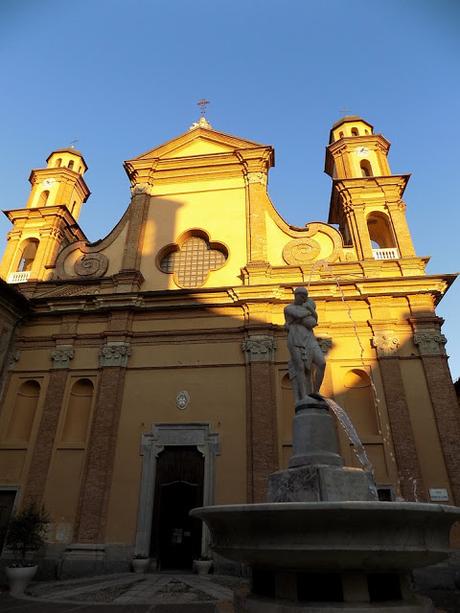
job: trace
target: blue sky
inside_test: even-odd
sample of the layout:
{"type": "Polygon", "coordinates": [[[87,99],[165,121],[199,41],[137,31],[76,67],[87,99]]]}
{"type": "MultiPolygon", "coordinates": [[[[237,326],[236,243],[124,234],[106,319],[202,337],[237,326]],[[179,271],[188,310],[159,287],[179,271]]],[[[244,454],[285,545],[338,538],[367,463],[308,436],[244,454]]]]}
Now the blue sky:
{"type": "MultiPolygon", "coordinates": [[[[73,4],[52,0],[2,0],[0,7],[0,161],[1,209],[24,207],[29,191],[29,169],[44,166],[47,155],[54,149],[68,145],[75,139],[89,166],[86,179],[92,193],[79,220],[90,240],[101,238],[114,226],[129,202],[129,184],[121,163],[183,132],[198,117],[197,100],[204,97],[212,101],[207,116],[216,129],[275,146],[276,166],[270,173],[269,191],[278,210],[291,223],[300,225],[327,218],[331,179],[323,173],[324,153],[330,127],[344,112],[363,116],[391,141],[390,163],[394,173],[413,173],[405,196],[408,219],[418,255],[431,255],[428,273],[454,272],[458,269],[459,203],[455,185],[458,172],[460,20],[460,6],[456,1],[392,0],[330,0],[322,3],[306,0],[110,0],[81,0],[73,4]]],[[[437,311],[446,319],[447,348],[454,377],[460,376],[460,335],[456,321],[460,308],[460,283],[453,285],[437,311]]],[[[0,220],[0,250],[10,225],[6,218],[0,220]]]]}

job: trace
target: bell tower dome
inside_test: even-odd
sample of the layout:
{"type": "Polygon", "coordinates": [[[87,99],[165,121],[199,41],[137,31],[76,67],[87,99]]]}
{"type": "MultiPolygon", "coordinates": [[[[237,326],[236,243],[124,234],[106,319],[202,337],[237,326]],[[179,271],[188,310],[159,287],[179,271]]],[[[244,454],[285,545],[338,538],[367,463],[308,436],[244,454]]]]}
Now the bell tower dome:
{"type": "Polygon", "coordinates": [[[88,167],[81,153],[74,148],[70,147],[53,151],[47,159],[47,167],[32,170],[29,178],[32,188],[25,208],[3,211],[14,225],[8,236],[8,242],[0,266],[0,276],[10,283],[22,283],[28,281],[46,280],[51,277],[57,255],[61,249],[76,240],[84,240],[86,237],[77,224],[82,205],[88,199],[90,192],[83,177],[88,167]]]}

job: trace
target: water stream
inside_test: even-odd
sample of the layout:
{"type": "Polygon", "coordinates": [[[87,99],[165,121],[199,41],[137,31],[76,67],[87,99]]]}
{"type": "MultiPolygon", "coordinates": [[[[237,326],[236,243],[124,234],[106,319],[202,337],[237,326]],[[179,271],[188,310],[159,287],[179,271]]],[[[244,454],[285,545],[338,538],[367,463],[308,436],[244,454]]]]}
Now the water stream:
{"type": "MultiPolygon", "coordinates": [[[[328,405],[345,432],[352,445],[353,451],[358,461],[363,468],[369,475],[369,486],[375,498],[377,498],[373,467],[367,455],[366,451],[352,422],[346,411],[332,399],[325,399],[328,405]]],[[[351,308],[346,299],[338,278],[324,259],[313,263],[310,273],[307,285],[307,291],[311,283],[313,273],[316,271],[325,271],[335,283],[342,302],[347,311],[348,316],[352,324],[355,336],[360,349],[360,361],[363,368],[368,374],[375,403],[378,407],[379,400],[372,374],[372,369],[369,369],[364,358],[365,350],[359,335],[357,324],[353,317],[351,308]]]]}

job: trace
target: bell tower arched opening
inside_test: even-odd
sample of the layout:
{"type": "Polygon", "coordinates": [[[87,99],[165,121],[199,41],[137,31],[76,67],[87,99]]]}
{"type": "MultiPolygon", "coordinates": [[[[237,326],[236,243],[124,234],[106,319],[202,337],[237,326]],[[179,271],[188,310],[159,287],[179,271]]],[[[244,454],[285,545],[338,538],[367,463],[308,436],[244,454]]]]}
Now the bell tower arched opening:
{"type": "Polygon", "coordinates": [[[374,212],[368,215],[367,220],[367,224],[369,235],[373,248],[378,249],[394,248],[396,245],[394,237],[388,217],[384,213],[374,212]]]}
{"type": "Polygon", "coordinates": [[[27,272],[32,270],[33,263],[35,259],[39,243],[38,239],[31,238],[26,240],[23,247],[20,259],[18,268],[18,272],[27,272]]]}
{"type": "Polygon", "coordinates": [[[374,176],[371,163],[370,164],[369,160],[363,159],[360,163],[361,172],[363,177],[370,177],[374,176]]]}

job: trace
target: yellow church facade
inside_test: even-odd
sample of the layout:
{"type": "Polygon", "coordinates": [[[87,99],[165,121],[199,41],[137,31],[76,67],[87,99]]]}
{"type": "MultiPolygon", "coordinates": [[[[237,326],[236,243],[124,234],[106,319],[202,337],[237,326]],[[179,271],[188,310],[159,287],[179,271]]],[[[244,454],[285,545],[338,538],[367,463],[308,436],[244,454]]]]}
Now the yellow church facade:
{"type": "MultiPolygon", "coordinates": [[[[193,506],[265,501],[268,474],[287,465],[291,449],[291,421],[294,409],[288,372],[283,310],[297,286],[306,286],[317,305],[319,324],[315,331],[328,363],[321,393],[336,400],[350,414],[372,463],[381,498],[442,502],[460,505],[460,422],[437,307],[455,275],[426,275],[427,258],[416,255],[407,223],[403,196],[409,175],[393,175],[388,164],[389,142],[365,120],[350,115],[332,127],[324,166],[332,181],[329,220],[293,227],[280,216],[267,193],[268,173],[274,162],[274,148],[214,130],[204,117],[181,136],[124,163],[133,194],[126,213],[103,240],[89,243],[77,219],[90,194],[84,178],[87,165],[81,153],[71,148],[52,152],[44,168],[31,171],[31,194],[24,209],[5,211],[12,225],[0,267],[0,312],[2,316],[0,439],[0,500],[6,513],[32,501],[43,504],[51,515],[48,554],[71,574],[94,568],[125,569],[134,554],[150,556],[160,568],[188,568],[195,557],[208,552],[208,534],[187,515],[193,506]]],[[[345,433],[337,428],[342,452],[347,465],[358,465],[345,433]]]]}

